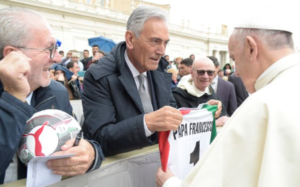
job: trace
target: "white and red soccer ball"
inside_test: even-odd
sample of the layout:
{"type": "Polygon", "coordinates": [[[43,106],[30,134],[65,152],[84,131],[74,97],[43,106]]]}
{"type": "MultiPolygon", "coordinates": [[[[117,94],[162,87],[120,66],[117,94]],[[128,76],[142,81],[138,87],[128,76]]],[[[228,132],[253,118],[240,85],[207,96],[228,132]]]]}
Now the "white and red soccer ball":
{"type": "Polygon", "coordinates": [[[53,153],[61,150],[61,146],[65,144],[65,142],[72,138],[76,137],[81,128],[77,121],[73,117],[66,113],[62,111],[54,109],[48,109],[36,113],[28,120],[26,124],[26,128],[20,142],[18,151],[18,155],[21,160],[26,166],[30,159],[36,156],[48,156],[53,153]]]}

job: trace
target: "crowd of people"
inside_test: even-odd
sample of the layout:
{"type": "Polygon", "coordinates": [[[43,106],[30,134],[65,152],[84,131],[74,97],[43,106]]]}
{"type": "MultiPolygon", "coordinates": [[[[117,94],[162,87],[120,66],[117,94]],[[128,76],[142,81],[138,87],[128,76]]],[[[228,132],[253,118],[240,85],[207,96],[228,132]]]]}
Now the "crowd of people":
{"type": "MultiPolygon", "coordinates": [[[[12,8],[0,9],[0,149],[0,185],[5,179],[5,172],[14,156],[25,128],[26,121],[37,111],[54,108],[73,115],[69,100],[82,99],[84,118],[83,126],[84,138],[77,147],[73,147],[74,139],[67,141],[55,155],[76,154],[72,157],[47,161],[47,165],[56,174],[67,176],[76,176],[99,168],[105,157],[138,149],[158,143],[158,132],[178,129],[183,117],[177,108],[184,107],[193,108],[202,103],[219,106],[215,114],[217,126],[224,126],[208,150],[185,179],[181,182],[169,169],[165,172],[159,167],[156,181],[158,186],[289,186],[299,186],[298,174],[300,169],[298,155],[300,149],[297,143],[299,128],[298,121],[295,117],[300,109],[300,102],[297,96],[300,92],[300,87],[293,76],[300,70],[300,58],[294,49],[292,35],[293,31],[269,20],[260,19],[254,24],[244,23],[235,27],[228,44],[230,57],[236,64],[227,64],[222,68],[217,58],[211,56],[196,58],[193,53],[187,58],[178,57],[171,61],[165,51],[170,39],[166,13],[162,9],[146,6],[139,6],[133,11],[128,20],[125,35],[125,41],[121,42],[108,54],[99,50],[99,46],[92,46],[93,56],[89,57],[89,50],[83,50],[84,58],[79,61],[79,52],[71,49],[64,58],[64,51],[58,51],[59,46],[46,19],[34,11],[21,8],[12,8]],[[286,100],[283,96],[287,89],[293,97],[293,101],[286,100]],[[78,72],[85,72],[84,77],[78,72]]],[[[18,161],[18,179],[26,178],[26,166],[18,161]]]]}
{"type": "Polygon", "coordinates": [[[85,72],[87,69],[97,64],[101,58],[105,55],[105,52],[101,51],[97,45],[92,45],[93,56],[89,56],[89,50],[85,49],[83,52],[83,59],[79,60],[81,54],[76,50],[72,50],[68,51],[67,55],[64,57],[64,51],[60,50],[59,55],[61,56],[61,60],[54,63],[50,69],[50,78],[63,84],[66,88],[68,92],[69,96],[69,100],[80,100],[81,98],[83,86],[82,87],[85,72]]]}

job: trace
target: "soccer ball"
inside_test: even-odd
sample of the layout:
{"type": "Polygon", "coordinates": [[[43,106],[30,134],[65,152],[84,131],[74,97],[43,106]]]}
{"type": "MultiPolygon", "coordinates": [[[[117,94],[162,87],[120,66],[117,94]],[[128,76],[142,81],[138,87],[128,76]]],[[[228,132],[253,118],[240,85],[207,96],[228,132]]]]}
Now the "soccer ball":
{"type": "Polygon", "coordinates": [[[66,113],[62,111],[54,109],[48,109],[35,113],[26,123],[26,127],[23,135],[20,142],[18,151],[18,155],[21,160],[26,166],[32,157],[39,156],[48,156],[53,153],[61,150],[61,146],[65,144],[65,142],[72,138],[76,137],[81,128],[77,121],[73,117],[66,113]]]}

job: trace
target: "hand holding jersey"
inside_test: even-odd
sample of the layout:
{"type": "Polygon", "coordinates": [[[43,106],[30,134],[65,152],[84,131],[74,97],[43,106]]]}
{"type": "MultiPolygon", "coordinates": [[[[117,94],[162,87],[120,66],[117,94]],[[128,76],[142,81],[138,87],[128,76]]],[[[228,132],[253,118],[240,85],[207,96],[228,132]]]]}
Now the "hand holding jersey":
{"type": "Polygon", "coordinates": [[[213,105],[202,104],[197,108],[189,109],[191,108],[182,108],[178,110],[183,114],[183,119],[178,129],[159,133],[159,145],[161,157],[162,167],[162,171],[167,171],[167,166],[172,172],[167,173],[170,177],[173,172],[178,178],[183,179],[186,175],[194,166],[199,160],[209,146],[211,141],[215,138],[216,134],[216,129],[214,116],[219,106],[213,105]]]}
{"type": "Polygon", "coordinates": [[[169,106],[165,106],[158,110],[147,114],[145,116],[145,121],[149,130],[152,132],[157,131],[157,132],[161,131],[176,130],[181,123],[182,121],[183,116],[182,115],[178,110],[174,108],[169,106]]]}
{"type": "Polygon", "coordinates": [[[220,116],[222,109],[222,102],[218,100],[216,100],[212,99],[208,101],[207,104],[210,105],[217,105],[217,111],[215,112],[215,116],[213,117],[218,118],[220,116]]]}

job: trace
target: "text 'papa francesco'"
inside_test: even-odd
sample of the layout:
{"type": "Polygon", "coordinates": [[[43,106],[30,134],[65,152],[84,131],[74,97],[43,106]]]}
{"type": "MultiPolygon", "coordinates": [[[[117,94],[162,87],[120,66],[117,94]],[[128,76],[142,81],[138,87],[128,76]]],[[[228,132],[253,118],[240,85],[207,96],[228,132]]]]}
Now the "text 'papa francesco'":
{"type": "Polygon", "coordinates": [[[207,121],[205,122],[201,122],[191,123],[188,125],[187,123],[183,124],[181,124],[178,128],[178,129],[179,130],[173,131],[173,136],[176,141],[176,136],[178,136],[178,138],[180,138],[184,136],[192,135],[200,133],[207,132],[212,130],[213,122],[211,121],[207,121]]]}

